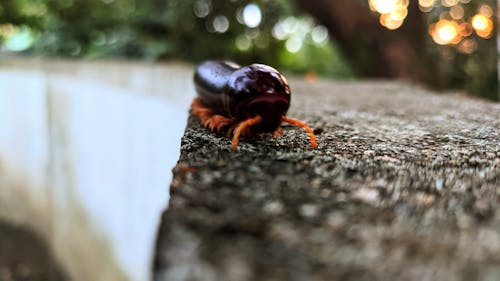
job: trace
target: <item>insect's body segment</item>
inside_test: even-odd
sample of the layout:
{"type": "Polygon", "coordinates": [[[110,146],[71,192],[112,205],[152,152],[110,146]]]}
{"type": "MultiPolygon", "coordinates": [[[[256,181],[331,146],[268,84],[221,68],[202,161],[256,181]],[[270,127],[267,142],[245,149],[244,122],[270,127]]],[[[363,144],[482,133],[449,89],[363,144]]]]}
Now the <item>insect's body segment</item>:
{"type": "Polygon", "coordinates": [[[193,102],[191,108],[193,113],[198,116],[203,124],[213,130],[230,125],[229,134],[234,132],[233,141],[233,150],[237,147],[239,135],[251,135],[259,133],[273,133],[278,136],[281,131],[279,127],[282,122],[287,122],[304,128],[309,133],[313,147],[317,146],[314,135],[309,127],[300,121],[286,118],[286,113],[289,107],[291,92],[285,77],[273,68],[266,65],[257,64],[241,67],[236,64],[225,61],[208,61],[198,67],[194,75],[195,86],[198,96],[193,102]]]}
{"type": "Polygon", "coordinates": [[[196,91],[201,102],[208,107],[213,110],[218,114],[225,116],[231,116],[229,105],[229,98],[226,93],[228,85],[229,76],[234,72],[241,67],[237,65],[229,62],[208,61],[197,68],[194,78],[196,91]]]}

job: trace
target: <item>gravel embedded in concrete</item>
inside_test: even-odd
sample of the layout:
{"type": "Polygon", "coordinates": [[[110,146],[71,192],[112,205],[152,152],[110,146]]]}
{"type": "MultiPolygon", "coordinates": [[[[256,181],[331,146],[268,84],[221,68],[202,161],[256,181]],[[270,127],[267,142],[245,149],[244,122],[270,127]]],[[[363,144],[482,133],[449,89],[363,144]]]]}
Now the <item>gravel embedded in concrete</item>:
{"type": "Polygon", "coordinates": [[[174,170],[169,209],[164,213],[158,237],[154,267],[154,281],[203,280],[207,281],[288,280],[500,280],[500,105],[456,95],[438,95],[397,82],[316,82],[292,81],[292,107],[288,115],[308,122],[317,132],[319,147],[315,151],[310,148],[307,136],[299,129],[284,125],[284,136],[278,139],[268,136],[259,136],[251,140],[242,140],[236,152],[230,149],[230,139],[202,128],[196,118],[190,117],[182,142],[180,159],[174,170]]]}

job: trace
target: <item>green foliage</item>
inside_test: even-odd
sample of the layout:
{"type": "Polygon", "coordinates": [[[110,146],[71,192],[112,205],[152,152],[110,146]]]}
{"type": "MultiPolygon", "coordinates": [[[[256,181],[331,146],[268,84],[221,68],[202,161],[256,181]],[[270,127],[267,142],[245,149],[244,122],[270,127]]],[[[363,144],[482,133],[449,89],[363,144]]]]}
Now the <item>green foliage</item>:
{"type": "MultiPolygon", "coordinates": [[[[315,26],[311,20],[296,15],[288,1],[282,0],[269,1],[263,0],[250,1],[186,0],[2,0],[0,7],[0,25],[11,24],[18,32],[22,26],[29,28],[35,41],[26,52],[48,56],[61,56],[95,58],[122,57],[150,60],[180,59],[195,62],[217,58],[230,59],[243,64],[254,62],[260,62],[285,68],[296,73],[314,72],[325,75],[347,77],[351,75],[346,65],[331,44],[313,42],[310,38],[311,29],[315,26]],[[288,38],[277,39],[272,35],[275,25],[289,17],[308,23],[309,30],[302,30],[303,47],[295,53],[288,52],[285,42],[288,38]],[[242,22],[242,10],[250,2],[258,5],[262,14],[262,21],[256,28],[250,28],[242,22]],[[223,21],[222,29],[216,30],[215,25],[216,20],[223,21]]],[[[0,27],[0,39],[2,34],[0,27]]]]}

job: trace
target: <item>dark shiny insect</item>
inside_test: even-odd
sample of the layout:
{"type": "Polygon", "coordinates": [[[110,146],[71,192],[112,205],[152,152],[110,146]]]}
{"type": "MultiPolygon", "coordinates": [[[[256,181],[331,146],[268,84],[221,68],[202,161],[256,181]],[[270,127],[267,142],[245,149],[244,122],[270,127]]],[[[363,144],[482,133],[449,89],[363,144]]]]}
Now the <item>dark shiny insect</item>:
{"type": "Polygon", "coordinates": [[[232,149],[236,150],[240,135],[249,136],[260,133],[272,133],[279,137],[282,133],[280,125],[283,121],[305,129],[309,136],[312,148],[317,148],[316,138],[311,128],[307,126],[304,122],[286,117],[287,110],[289,109],[291,93],[286,78],[275,69],[269,66],[261,64],[253,64],[242,67],[234,63],[226,61],[207,61],[197,68],[194,77],[194,82],[198,97],[193,100],[191,107],[192,113],[199,117],[202,124],[212,130],[219,130],[224,127],[229,127],[228,136],[233,134],[232,149]]]}

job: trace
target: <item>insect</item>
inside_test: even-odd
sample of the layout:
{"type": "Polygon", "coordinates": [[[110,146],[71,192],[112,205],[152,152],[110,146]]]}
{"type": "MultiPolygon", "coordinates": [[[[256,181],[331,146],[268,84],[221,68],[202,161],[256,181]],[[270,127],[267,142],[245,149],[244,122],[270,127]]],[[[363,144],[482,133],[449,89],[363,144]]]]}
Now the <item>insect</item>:
{"type": "Polygon", "coordinates": [[[232,62],[226,61],[208,61],[198,66],[195,72],[194,83],[198,95],[191,104],[191,112],[198,117],[203,125],[213,131],[228,127],[228,136],[232,135],[232,149],[236,151],[240,136],[248,137],[260,133],[273,133],[276,137],[282,135],[280,126],[283,121],[306,130],[313,148],[317,147],[316,137],[310,127],[304,122],[286,117],[290,104],[291,92],[286,78],[275,69],[269,66],[261,64],[253,64],[242,67],[232,62]]]}

